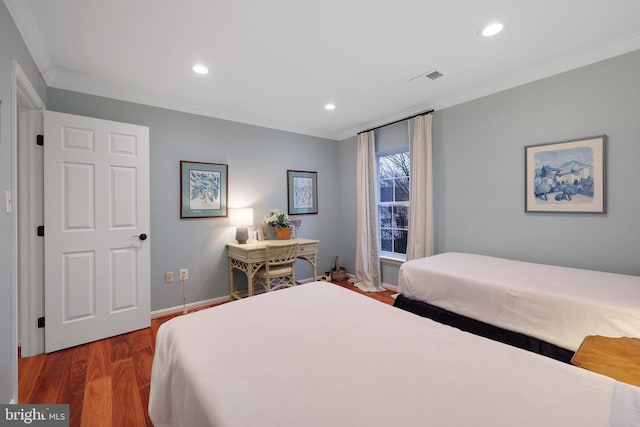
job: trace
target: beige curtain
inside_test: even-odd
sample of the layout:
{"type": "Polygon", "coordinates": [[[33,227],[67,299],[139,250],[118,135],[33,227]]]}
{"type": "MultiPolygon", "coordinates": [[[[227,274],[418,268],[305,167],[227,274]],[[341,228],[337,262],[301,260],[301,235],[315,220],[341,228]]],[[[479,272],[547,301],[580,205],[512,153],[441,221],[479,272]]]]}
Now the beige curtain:
{"type": "Polygon", "coordinates": [[[377,292],[385,290],[381,284],[378,229],[377,198],[376,194],[377,182],[374,131],[358,134],[357,157],[357,199],[356,262],[356,280],[351,279],[359,289],[370,292],[377,292]]]}
{"type": "Polygon", "coordinates": [[[411,170],[410,221],[407,248],[407,260],[425,257],[433,255],[433,201],[432,178],[432,115],[428,114],[415,117],[409,124],[410,142],[411,170]]]}

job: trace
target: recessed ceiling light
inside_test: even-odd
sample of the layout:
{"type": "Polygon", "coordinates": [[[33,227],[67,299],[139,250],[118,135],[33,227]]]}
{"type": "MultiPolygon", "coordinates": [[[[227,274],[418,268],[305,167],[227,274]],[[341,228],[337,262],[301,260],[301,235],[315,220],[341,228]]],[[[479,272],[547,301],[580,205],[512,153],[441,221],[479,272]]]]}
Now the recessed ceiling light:
{"type": "Polygon", "coordinates": [[[325,110],[334,110],[336,107],[336,105],[332,103],[329,103],[324,106],[325,110]]]}
{"type": "Polygon", "coordinates": [[[192,68],[193,71],[198,74],[202,74],[203,75],[208,73],[209,72],[208,68],[204,65],[200,64],[195,64],[192,68]]]}
{"type": "Polygon", "coordinates": [[[497,22],[488,25],[484,27],[481,33],[484,37],[490,37],[495,35],[499,33],[503,30],[504,26],[502,23],[497,22]]]}

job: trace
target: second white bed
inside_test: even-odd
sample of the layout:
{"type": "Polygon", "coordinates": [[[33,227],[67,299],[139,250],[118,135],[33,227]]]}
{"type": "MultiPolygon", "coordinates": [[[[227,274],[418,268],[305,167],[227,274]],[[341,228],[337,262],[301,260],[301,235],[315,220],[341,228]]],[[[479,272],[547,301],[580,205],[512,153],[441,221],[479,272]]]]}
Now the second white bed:
{"type": "Polygon", "coordinates": [[[452,312],[503,328],[528,335],[575,352],[586,335],[640,337],[640,277],[531,263],[465,253],[444,253],[435,256],[409,261],[403,264],[400,270],[398,288],[400,293],[408,298],[425,302],[452,312]]]}

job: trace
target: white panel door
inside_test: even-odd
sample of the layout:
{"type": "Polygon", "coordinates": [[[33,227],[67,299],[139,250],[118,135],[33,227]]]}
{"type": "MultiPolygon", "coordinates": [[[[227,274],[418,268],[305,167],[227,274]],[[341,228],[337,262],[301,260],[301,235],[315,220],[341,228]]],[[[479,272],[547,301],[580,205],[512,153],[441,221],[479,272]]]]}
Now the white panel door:
{"type": "Polygon", "coordinates": [[[45,350],[50,352],[150,326],[150,254],[149,241],[145,238],[149,231],[149,131],[146,127],[46,111],[45,116],[44,172],[45,252],[45,350]]]}

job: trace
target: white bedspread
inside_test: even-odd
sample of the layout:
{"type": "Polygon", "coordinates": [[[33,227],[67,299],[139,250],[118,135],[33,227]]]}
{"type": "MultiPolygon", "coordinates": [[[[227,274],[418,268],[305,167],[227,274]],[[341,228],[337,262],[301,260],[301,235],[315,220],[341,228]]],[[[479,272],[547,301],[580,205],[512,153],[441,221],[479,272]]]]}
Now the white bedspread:
{"type": "MultiPolygon", "coordinates": [[[[152,371],[149,412],[155,426],[248,426],[317,427],[426,426],[536,426],[609,426],[615,380],[522,350],[459,331],[329,284],[316,282],[233,302],[173,319],[162,325],[158,333],[152,371]]],[[[625,413],[625,402],[634,400],[627,398],[615,407],[625,413]]],[[[632,394],[640,391],[635,387],[630,389],[632,394]]]]}
{"type": "Polygon", "coordinates": [[[450,311],[507,329],[526,334],[575,352],[586,335],[621,336],[640,337],[640,277],[516,261],[486,256],[462,253],[445,253],[430,257],[409,261],[403,264],[400,270],[398,287],[401,294],[411,299],[423,301],[450,311]]]}

